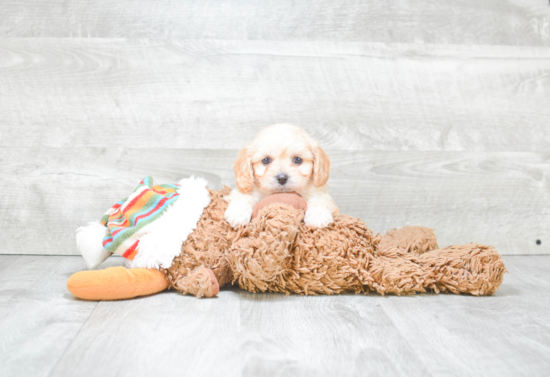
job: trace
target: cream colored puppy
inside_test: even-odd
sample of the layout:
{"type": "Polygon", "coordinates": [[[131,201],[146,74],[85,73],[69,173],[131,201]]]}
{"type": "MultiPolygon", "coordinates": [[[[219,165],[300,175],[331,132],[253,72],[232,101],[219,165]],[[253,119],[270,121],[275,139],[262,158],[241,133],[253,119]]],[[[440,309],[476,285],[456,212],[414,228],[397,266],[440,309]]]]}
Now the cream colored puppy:
{"type": "Polygon", "coordinates": [[[255,139],[241,150],[234,165],[237,188],[226,198],[229,203],[225,213],[225,218],[233,228],[250,222],[253,208],[260,200],[273,193],[282,192],[298,192],[307,202],[307,209],[304,220],[306,224],[321,228],[326,226],[333,222],[333,216],[338,210],[333,200],[329,194],[327,182],[329,177],[330,161],[325,151],[302,129],[296,126],[288,124],[275,124],[264,129],[257,135],[255,139]]]}

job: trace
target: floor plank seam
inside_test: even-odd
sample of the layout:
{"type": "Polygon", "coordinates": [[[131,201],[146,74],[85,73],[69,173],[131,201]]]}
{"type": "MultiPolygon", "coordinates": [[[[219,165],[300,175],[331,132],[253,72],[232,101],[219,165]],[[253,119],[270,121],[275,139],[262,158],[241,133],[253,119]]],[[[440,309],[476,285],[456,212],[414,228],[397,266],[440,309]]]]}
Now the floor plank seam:
{"type": "Polygon", "coordinates": [[[411,344],[407,338],[403,333],[400,327],[396,325],[396,324],[387,311],[383,303],[381,303],[380,306],[386,316],[397,331],[407,346],[411,351],[417,358],[417,359],[425,368],[431,377],[435,376],[434,375],[428,366],[420,356],[419,354],[411,344]]]}
{"type": "Polygon", "coordinates": [[[97,308],[100,302],[97,302],[95,307],[94,308],[83,323],[71,341],[67,346],[59,358],[50,371],[46,376],[50,377],[55,370],[57,366],[69,349],[74,342],[89,319],[93,314],[97,308]]]}

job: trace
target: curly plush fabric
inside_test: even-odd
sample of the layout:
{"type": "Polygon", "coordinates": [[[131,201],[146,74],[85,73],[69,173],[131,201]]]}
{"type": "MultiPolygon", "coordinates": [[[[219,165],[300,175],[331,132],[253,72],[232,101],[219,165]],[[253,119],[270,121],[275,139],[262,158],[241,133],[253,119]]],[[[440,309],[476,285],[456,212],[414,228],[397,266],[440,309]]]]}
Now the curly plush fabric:
{"type": "Polygon", "coordinates": [[[287,283],[295,273],[292,268],[292,249],[302,220],[304,216],[304,212],[286,204],[277,203],[262,209],[256,217],[245,227],[239,233],[226,257],[233,272],[233,281],[238,281],[240,287],[253,292],[263,291],[282,292],[290,292],[286,287],[287,283]]]}
{"type": "Polygon", "coordinates": [[[228,263],[224,257],[227,251],[231,246],[236,233],[224,219],[224,214],[227,207],[227,202],[222,198],[231,192],[230,188],[226,187],[220,191],[209,190],[211,201],[205,209],[196,227],[182,246],[182,251],[180,255],[174,259],[172,266],[168,269],[162,269],[171,283],[171,287],[181,290],[174,283],[190,273],[193,270],[201,266],[208,266],[214,273],[221,287],[232,279],[228,263]]]}
{"type": "Polygon", "coordinates": [[[410,253],[422,254],[430,250],[438,249],[437,239],[432,229],[419,226],[407,226],[400,229],[394,229],[387,232],[385,236],[381,240],[378,249],[378,255],[388,255],[397,256],[410,253]]]}
{"type": "Polygon", "coordinates": [[[341,214],[335,215],[333,224],[319,230],[303,223],[305,205],[297,197],[263,203],[249,224],[234,230],[223,220],[227,204],[223,197],[231,193],[227,186],[222,192],[210,191],[211,201],[193,232],[183,244],[180,256],[176,257],[171,267],[163,270],[173,288],[202,297],[212,294],[214,281],[209,281],[205,269],[211,269],[220,286],[232,283],[252,292],[278,292],[310,295],[321,294],[336,294],[344,292],[366,293],[373,291],[382,294],[413,294],[419,292],[431,292],[468,293],[474,295],[494,294],[502,282],[506,269],[501,257],[493,247],[478,244],[460,245],[439,249],[434,231],[423,227],[406,227],[375,236],[362,220],[341,214]]]}
{"type": "Polygon", "coordinates": [[[180,276],[174,283],[174,287],[180,291],[195,295],[197,298],[206,297],[208,298],[217,295],[219,290],[219,286],[211,270],[203,266],[199,266],[184,276],[180,276]]]}
{"type": "Polygon", "coordinates": [[[334,294],[349,291],[357,293],[366,291],[366,287],[363,282],[368,274],[368,265],[378,244],[379,240],[374,237],[372,231],[359,219],[339,214],[334,217],[334,222],[325,228],[319,229],[303,224],[301,226],[294,251],[293,266],[299,273],[292,281],[291,289],[292,293],[307,294],[334,294]]]}
{"type": "Polygon", "coordinates": [[[432,229],[420,227],[405,227],[401,229],[389,231],[382,239],[373,259],[369,266],[370,277],[365,281],[373,290],[381,294],[412,294],[429,290],[434,292],[467,293],[474,295],[485,295],[495,293],[501,283],[506,270],[503,260],[494,247],[476,244],[458,245],[451,246],[441,249],[437,249],[437,241],[432,229]]]}

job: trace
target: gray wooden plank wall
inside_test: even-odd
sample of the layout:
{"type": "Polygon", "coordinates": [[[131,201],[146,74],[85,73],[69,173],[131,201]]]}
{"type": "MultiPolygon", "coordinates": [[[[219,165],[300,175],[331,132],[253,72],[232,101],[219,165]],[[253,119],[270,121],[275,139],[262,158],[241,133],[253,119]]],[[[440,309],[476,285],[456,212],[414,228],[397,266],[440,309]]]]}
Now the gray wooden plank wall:
{"type": "Polygon", "coordinates": [[[153,175],[158,182],[170,182],[191,174],[206,176],[214,188],[233,184],[231,166],[238,149],[263,127],[279,121],[300,125],[321,142],[332,158],[331,191],[342,212],[363,218],[376,232],[414,223],[435,228],[442,245],[475,242],[494,244],[503,254],[549,254],[550,206],[550,6],[543,0],[445,1],[302,1],[88,1],[30,1],[0,2],[0,188],[1,254],[76,254],[73,234],[76,227],[101,216],[109,206],[127,194],[146,175],[153,175]]]}

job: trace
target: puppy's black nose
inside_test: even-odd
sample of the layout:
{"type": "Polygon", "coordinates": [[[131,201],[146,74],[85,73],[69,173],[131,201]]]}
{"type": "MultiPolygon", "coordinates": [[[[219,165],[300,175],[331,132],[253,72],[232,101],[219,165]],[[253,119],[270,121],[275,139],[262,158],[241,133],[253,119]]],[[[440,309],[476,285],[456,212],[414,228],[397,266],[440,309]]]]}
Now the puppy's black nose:
{"type": "Polygon", "coordinates": [[[280,174],[276,176],[276,178],[281,185],[283,185],[287,182],[288,178],[289,177],[285,174],[280,174]]]}

